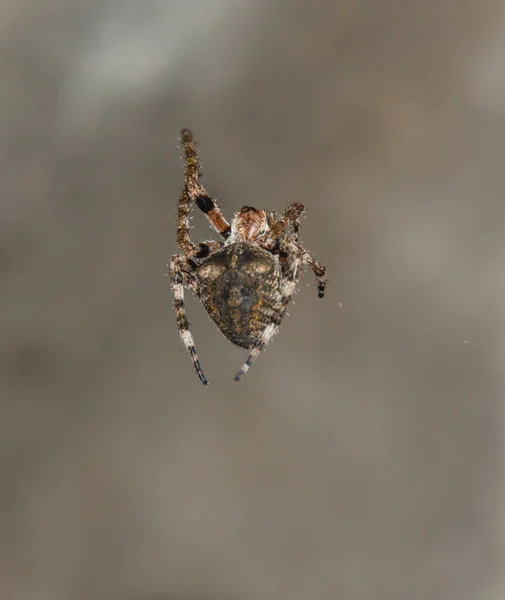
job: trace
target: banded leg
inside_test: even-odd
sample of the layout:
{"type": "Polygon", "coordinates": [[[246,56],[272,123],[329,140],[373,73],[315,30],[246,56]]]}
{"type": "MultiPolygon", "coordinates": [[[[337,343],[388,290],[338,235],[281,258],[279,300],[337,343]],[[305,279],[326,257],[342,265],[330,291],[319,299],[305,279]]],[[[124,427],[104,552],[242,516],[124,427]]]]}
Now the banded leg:
{"type": "MultiPolygon", "coordinates": [[[[310,267],[316,277],[318,290],[318,294],[319,298],[324,298],[327,281],[326,271],[325,267],[298,243],[296,245],[299,253],[303,256],[304,262],[310,267]]],[[[281,222],[292,224],[295,234],[298,234],[301,224],[301,218],[305,211],[304,206],[299,203],[293,203],[285,210],[282,216],[281,222]]]]}
{"type": "Polygon", "coordinates": [[[220,241],[212,240],[208,240],[194,245],[196,248],[196,252],[194,256],[195,259],[200,259],[205,258],[211,254],[224,247],[224,243],[220,241]]]}
{"type": "Polygon", "coordinates": [[[204,385],[208,384],[201,367],[195,347],[193,337],[189,329],[184,302],[184,282],[192,289],[196,291],[196,283],[192,276],[193,267],[190,262],[186,257],[179,255],[174,255],[170,261],[169,272],[171,278],[174,297],[174,305],[179,333],[183,344],[189,353],[198,376],[204,385]]]}
{"type": "Polygon", "coordinates": [[[294,232],[297,234],[301,226],[301,219],[305,211],[304,205],[296,202],[288,206],[282,215],[281,220],[285,225],[285,229],[290,224],[292,224],[294,232]]]}
{"type": "Polygon", "coordinates": [[[204,212],[211,226],[225,239],[230,235],[231,230],[229,225],[215,201],[209,196],[206,190],[199,182],[200,173],[201,169],[192,133],[187,129],[183,129],[181,133],[181,140],[186,164],[185,171],[185,185],[179,200],[177,242],[187,256],[194,256],[194,245],[190,239],[189,215],[193,202],[204,212]]]}
{"type": "Polygon", "coordinates": [[[305,210],[303,205],[299,203],[293,203],[287,207],[280,217],[275,212],[269,212],[268,214],[270,229],[269,235],[261,244],[264,248],[272,252],[277,250],[280,246],[283,240],[294,233],[296,241],[298,238],[298,234],[301,224],[301,218],[305,210]]]}
{"type": "Polygon", "coordinates": [[[327,284],[327,280],[326,269],[320,262],[311,255],[302,247],[298,245],[303,257],[304,262],[310,267],[314,274],[316,278],[318,290],[318,297],[322,298],[324,297],[327,284]]]}
{"type": "Polygon", "coordinates": [[[300,276],[302,261],[299,255],[295,254],[289,254],[289,258],[286,261],[283,266],[284,279],[281,291],[282,299],[282,305],[280,311],[272,317],[272,322],[267,325],[258,339],[252,348],[247,359],[235,377],[235,381],[240,381],[243,376],[249,369],[258,356],[278,331],[288,306],[289,302],[295,291],[298,280],[300,276]]]}

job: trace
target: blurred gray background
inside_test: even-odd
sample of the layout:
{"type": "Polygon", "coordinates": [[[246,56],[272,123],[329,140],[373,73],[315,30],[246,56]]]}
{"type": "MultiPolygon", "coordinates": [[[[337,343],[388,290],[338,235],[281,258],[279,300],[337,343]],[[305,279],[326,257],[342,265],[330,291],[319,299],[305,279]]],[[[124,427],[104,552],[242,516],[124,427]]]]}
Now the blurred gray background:
{"type": "MultiPolygon", "coordinates": [[[[0,5],[0,467],[0,598],[12,600],[498,600],[504,598],[503,403],[505,389],[505,203],[505,7],[500,0],[245,0],[73,0],[4,0],[0,5]],[[209,387],[200,385],[177,334],[166,265],[175,247],[176,203],[183,183],[178,136],[181,126],[192,128],[199,143],[208,191],[215,194],[230,216],[244,204],[280,211],[291,200],[305,203],[304,244],[329,268],[328,297],[319,301],[308,272],[277,338],[239,385],[232,381],[246,354],[223,339],[198,302],[188,297],[188,314],[209,387]]],[[[198,240],[211,235],[202,216],[195,213],[193,233],[198,240]]]]}

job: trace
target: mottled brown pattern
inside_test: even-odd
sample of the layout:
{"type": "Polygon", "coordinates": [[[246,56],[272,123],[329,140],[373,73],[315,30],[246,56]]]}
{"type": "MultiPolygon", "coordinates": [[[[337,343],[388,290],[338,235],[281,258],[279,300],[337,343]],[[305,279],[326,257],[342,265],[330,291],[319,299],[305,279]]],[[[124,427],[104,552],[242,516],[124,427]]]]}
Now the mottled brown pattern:
{"type": "MultiPolygon", "coordinates": [[[[505,418],[505,167],[505,2],[501,0],[396,0],[236,1],[1,0],[0,5],[0,174],[0,533],[0,600],[505,600],[505,418]],[[228,341],[185,287],[186,314],[211,385],[200,384],[177,333],[170,283],[163,264],[176,252],[177,200],[184,183],[178,124],[188,124],[198,134],[206,188],[218,198],[228,220],[245,204],[277,211],[298,200],[308,208],[300,232],[304,245],[324,261],[331,281],[327,299],[318,302],[310,273],[303,274],[279,336],[239,386],[231,381],[247,352],[228,341]]],[[[190,220],[192,241],[218,240],[202,214],[190,220]]]]}
{"type": "Polygon", "coordinates": [[[209,258],[196,272],[201,284],[200,299],[211,317],[224,335],[236,345],[251,349],[274,315],[281,311],[282,276],[278,261],[268,252],[249,243],[238,243],[226,247],[209,258]]]}
{"type": "Polygon", "coordinates": [[[186,159],[185,184],[179,200],[177,240],[184,254],[172,256],[169,268],[174,293],[176,318],[181,340],[188,351],[201,382],[208,383],[200,364],[185,312],[183,286],[189,287],[201,301],[210,316],[224,335],[236,345],[250,350],[249,356],[234,379],[239,381],[278,330],[300,277],[302,265],[307,265],[315,273],[320,299],[324,296],[327,281],[325,268],[303,248],[298,239],[301,218],[305,210],[303,205],[297,202],[290,204],[282,214],[246,206],[236,213],[230,227],[218,206],[199,181],[201,170],[193,137],[189,129],[182,129],[181,140],[186,159]],[[213,227],[227,241],[223,242],[210,241],[194,244],[190,238],[189,215],[194,202],[205,215],[213,227]]]}

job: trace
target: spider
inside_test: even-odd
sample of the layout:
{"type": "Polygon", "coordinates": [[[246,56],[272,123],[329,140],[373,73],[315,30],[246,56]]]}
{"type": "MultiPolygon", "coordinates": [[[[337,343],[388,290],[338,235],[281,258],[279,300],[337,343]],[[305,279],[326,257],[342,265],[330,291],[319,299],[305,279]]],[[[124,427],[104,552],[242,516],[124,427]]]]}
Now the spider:
{"type": "Polygon", "coordinates": [[[325,268],[301,246],[299,239],[299,231],[304,208],[300,203],[291,203],[282,214],[245,206],[235,215],[230,226],[214,200],[200,183],[201,169],[192,133],[187,129],[182,129],[181,139],[185,160],[185,185],[178,202],[177,242],[183,253],[172,256],[169,266],[177,324],[181,339],[189,353],[201,382],[208,384],[201,367],[187,320],[184,303],[184,286],[188,287],[199,299],[221,332],[235,345],[251,350],[249,356],[235,377],[239,381],[260,353],[278,331],[290,300],[294,293],[304,265],[308,265],[316,276],[319,298],[324,297],[327,280],[325,268]],[[194,202],[205,215],[210,225],[220,234],[224,241],[211,240],[195,243],[190,238],[189,215],[194,202]]]}

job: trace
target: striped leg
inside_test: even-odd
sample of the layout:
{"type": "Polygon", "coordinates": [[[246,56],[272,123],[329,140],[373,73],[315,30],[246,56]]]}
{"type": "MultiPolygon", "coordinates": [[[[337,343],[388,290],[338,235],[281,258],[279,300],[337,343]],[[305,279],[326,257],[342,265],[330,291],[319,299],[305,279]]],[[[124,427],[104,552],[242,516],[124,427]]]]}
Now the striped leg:
{"type": "MultiPolygon", "coordinates": [[[[318,294],[319,298],[324,297],[327,283],[326,269],[320,262],[311,255],[298,243],[296,243],[298,253],[303,257],[303,261],[309,266],[315,275],[317,280],[318,294]]],[[[303,205],[299,203],[294,203],[289,205],[282,215],[280,222],[283,224],[283,230],[287,230],[288,224],[292,224],[296,237],[295,239],[298,240],[298,234],[301,224],[301,218],[305,210],[303,205]]]]}
{"type": "Polygon", "coordinates": [[[212,240],[208,240],[203,242],[196,244],[195,243],[196,251],[194,258],[199,259],[204,258],[224,247],[224,243],[220,241],[212,240]]]}
{"type": "Polygon", "coordinates": [[[316,277],[319,299],[324,297],[327,284],[327,280],[326,269],[321,263],[300,246],[298,244],[299,250],[302,254],[304,262],[310,267],[316,277]]]}
{"type": "Polygon", "coordinates": [[[252,348],[247,359],[235,377],[235,381],[240,381],[243,376],[247,372],[261,352],[266,346],[278,331],[288,306],[290,300],[295,291],[298,280],[300,276],[302,261],[299,255],[295,253],[290,255],[282,267],[284,276],[281,292],[282,304],[278,313],[272,316],[272,322],[267,325],[258,339],[252,348]]]}
{"type": "Polygon", "coordinates": [[[177,324],[182,342],[188,351],[193,362],[197,374],[204,385],[208,384],[201,367],[195,347],[193,337],[189,329],[184,302],[184,283],[195,290],[195,282],[191,275],[193,267],[187,258],[179,255],[174,255],[170,262],[169,269],[174,295],[174,304],[177,324]]]}
{"type": "Polygon", "coordinates": [[[240,381],[245,374],[262,351],[277,332],[279,328],[282,317],[281,317],[278,323],[271,323],[266,327],[258,340],[253,347],[247,359],[235,377],[235,381],[240,381]]]}
{"type": "Polygon", "coordinates": [[[268,215],[270,230],[266,238],[262,240],[261,246],[272,252],[279,248],[282,245],[283,241],[294,234],[294,239],[298,241],[298,234],[301,224],[301,218],[305,210],[303,205],[299,203],[293,203],[287,207],[285,211],[280,216],[274,212],[269,212],[268,215]]]}
{"type": "Polygon", "coordinates": [[[305,210],[304,206],[297,202],[295,202],[287,207],[283,213],[281,219],[286,229],[289,224],[293,224],[293,229],[295,233],[298,233],[301,225],[301,218],[305,210]]]}
{"type": "Polygon", "coordinates": [[[194,202],[205,214],[211,226],[225,239],[230,235],[231,230],[229,225],[215,201],[211,198],[205,189],[199,182],[200,173],[201,169],[192,133],[187,129],[183,129],[181,133],[181,140],[186,164],[185,173],[185,185],[179,200],[177,241],[186,256],[194,256],[194,246],[190,239],[189,214],[194,202]]]}

